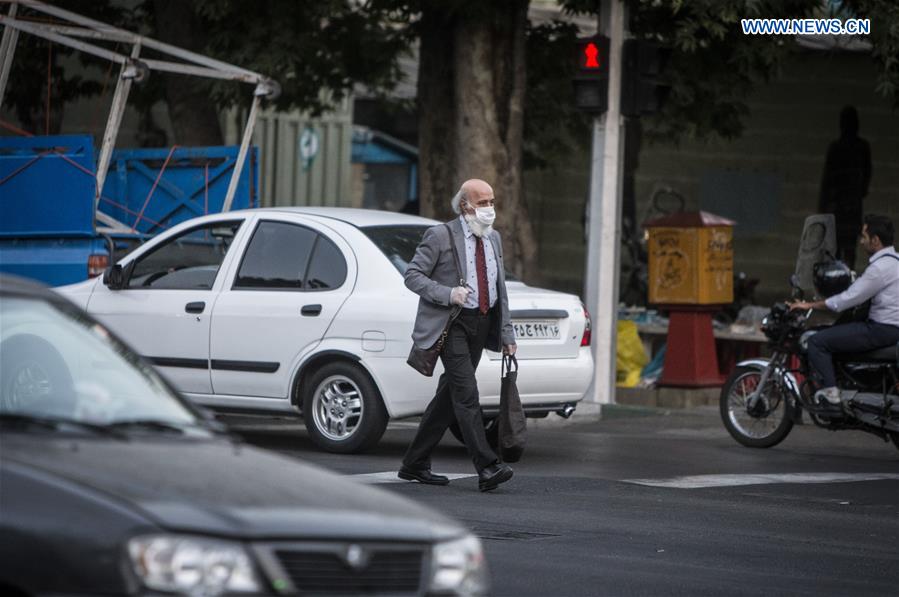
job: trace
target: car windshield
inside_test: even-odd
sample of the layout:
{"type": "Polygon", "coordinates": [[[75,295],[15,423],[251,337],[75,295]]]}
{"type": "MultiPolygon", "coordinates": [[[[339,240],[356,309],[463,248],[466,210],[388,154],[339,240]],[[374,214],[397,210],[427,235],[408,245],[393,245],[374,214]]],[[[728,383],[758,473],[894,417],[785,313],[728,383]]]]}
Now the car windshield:
{"type": "Polygon", "coordinates": [[[174,396],[155,371],[112,337],[103,326],[42,299],[0,296],[0,414],[8,419],[16,416],[65,420],[88,424],[112,425],[137,421],[149,421],[176,426],[196,425],[198,421],[193,412],[174,396]]]}
{"type": "MultiPolygon", "coordinates": [[[[431,226],[425,225],[396,225],[392,226],[380,226],[366,227],[360,228],[382,252],[400,273],[404,275],[425,232],[431,226]]],[[[518,281],[515,277],[506,269],[505,276],[507,281],[518,281]]]]}

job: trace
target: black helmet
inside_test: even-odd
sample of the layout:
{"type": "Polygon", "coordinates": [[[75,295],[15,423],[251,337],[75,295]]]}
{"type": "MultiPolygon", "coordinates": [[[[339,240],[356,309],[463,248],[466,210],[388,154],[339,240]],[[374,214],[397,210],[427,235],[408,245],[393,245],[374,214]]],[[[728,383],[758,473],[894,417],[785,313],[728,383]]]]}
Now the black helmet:
{"type": "Polygon", "coordinates": [[[815,289],[819,296],[824,298],[828,298],[844,291],[852,284],[852,273],[848,266],[843,262],[838,260],[829,261],[816,263],[813,267],[813,281],[815,289]]]}

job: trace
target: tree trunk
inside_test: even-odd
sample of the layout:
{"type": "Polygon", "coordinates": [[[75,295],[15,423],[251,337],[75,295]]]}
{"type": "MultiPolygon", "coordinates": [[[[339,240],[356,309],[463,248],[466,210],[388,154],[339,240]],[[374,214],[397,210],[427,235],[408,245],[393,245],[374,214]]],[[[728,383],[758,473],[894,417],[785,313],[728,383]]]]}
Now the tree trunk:
{"type": "Polygon", "coordinates": [[[464,179],[481,178],[493,186],[497,201],[497,227],[503,235],[505,264],[515,275],[534,283],[538,278],[536,237],[531,223],[523,190],[521,165],[525,82],[525,36],[528,0],[487,2],[471,12],[447,14],[446,9],[428,4],[424,7],[419,77],[421,192],[422,214],[436,217],[450,217],[449,200],[464,179]],[[452,64],[451,73],[445,73],[447,64],[452,64]]]}
{"type": "Polygon", "coordinates": [[[450,199],[458,188],[454,149],[451,142],[455,120],[453,52],[455,17],[442,2],[426,3],[420,23],[419,67],[417,88],[419,141],[420,213],[424,216],[444,220],[451,219],[450,199]]]}
{"type": "MultiPolygon", "coordinates": [[[[172,74],[157,74],[164,77],[165,94],[175,136],[174,143],[190,146],[223,145],[223,137],[216,107],[210,101],[207,89],[203,81],[195,77],[172,74]]],[[[155,16],[157,39],[202,54],[205,50],[206,35],[203,28],[192,9],[190,3],[179,0],[154,0],[153,5],[155,16]]]]}

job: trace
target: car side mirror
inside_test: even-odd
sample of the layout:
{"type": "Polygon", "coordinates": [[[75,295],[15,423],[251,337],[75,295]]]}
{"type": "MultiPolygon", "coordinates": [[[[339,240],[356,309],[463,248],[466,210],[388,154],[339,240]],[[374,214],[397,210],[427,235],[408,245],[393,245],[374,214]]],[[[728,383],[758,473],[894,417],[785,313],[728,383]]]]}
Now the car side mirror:
{"type": "Polygon", "coordinates": [[[124,288],[126,283],[126,277],[124,269],[120,264],[114,264],[105,270],[102,281],[111,290],[120,290],[124,288]]]}

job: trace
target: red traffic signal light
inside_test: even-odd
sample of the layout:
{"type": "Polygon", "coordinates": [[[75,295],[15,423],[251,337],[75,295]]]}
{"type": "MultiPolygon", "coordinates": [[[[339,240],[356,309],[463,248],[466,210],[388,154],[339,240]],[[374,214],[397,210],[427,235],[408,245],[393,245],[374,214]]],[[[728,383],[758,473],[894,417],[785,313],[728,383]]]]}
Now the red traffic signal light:
{"type": "Polygon", "coordinates": [[[583,56],[582,55],[583,60],[582,67],[589,69],[596,69],[600,68],[599,57],[599,50],[594,42],[590,42],[584,47],[583,56]]]}
{"type": "Polygon", "coordinates": [[[579,109],[594,114],[604,113],[607,108],[609,62],[609,38],[601,36],[576,39],[577,67],[573,80],[575,106],[579,109]]]}
{"type": "Polygon", "coordinates": [[[609,38],[600,36],[585,38],[579,38],[576,43],[577,53],[577,61],[578,69],[582,74],[590,73],[596,75],[607,75],[608,71],[609,38]]]}

